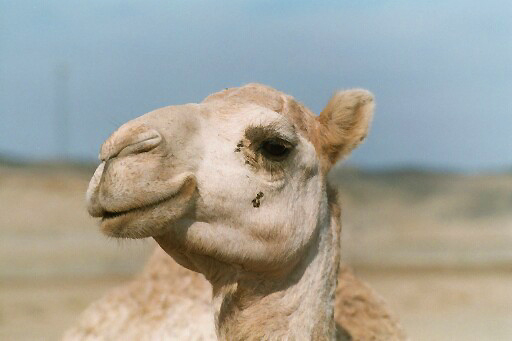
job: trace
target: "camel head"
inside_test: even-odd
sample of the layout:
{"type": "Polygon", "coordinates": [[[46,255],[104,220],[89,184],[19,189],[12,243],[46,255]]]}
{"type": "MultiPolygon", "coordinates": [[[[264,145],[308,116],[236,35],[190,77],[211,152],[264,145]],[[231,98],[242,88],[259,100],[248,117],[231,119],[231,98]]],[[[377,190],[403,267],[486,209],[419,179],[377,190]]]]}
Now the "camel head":
{"type": "Polygon", "coordinates": [[[373,96],[365,90],[350,90],[336,93],[319,116],[315,116],[306,108],[289,96],[263,85],[251,84],[242,87],[227,89],[209,96],[201,103],[166,107],[150,112],[123,125],[106,140],[100,151],[101,162],[90,183],[87,193],[88,212],[94,217],[100,218],[101,229],[106,235],[119,238],[137,238],[154,237],[166,251],[185,267],[202,272],[201,263],[212,261],[255,271],[279,270],[293,265],[301,256],[302,251],[317,234],[318,227],[330,218],[326,185],[326,174],[337,161],[345,156],[365,138],[373,109],[373,96]]]}

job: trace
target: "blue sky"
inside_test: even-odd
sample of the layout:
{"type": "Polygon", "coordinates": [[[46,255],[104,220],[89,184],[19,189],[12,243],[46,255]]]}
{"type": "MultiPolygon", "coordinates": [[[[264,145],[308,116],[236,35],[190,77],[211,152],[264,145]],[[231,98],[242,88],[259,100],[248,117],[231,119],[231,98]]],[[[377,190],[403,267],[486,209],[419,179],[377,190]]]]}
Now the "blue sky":
{"type": "Polygon", "coordinates": [[[95,159],[101,143],[117,126],[134,117],[161,106],[199,101],[207,95],[223,88],[253,82],[265,83],[293,95],[316,112],[320,111],[335,89],[365,87],[376,94],[377,108],[374,124],[368,140],[348,161],[354,165],[380,168],[410,166],[465,170],[510,169],[512,164],[512,3],[508,1],[352,1],[239,1],[225,2],[203,1],[62,1],[0,1],[0,154],[24,158],[53,158],[57,155],[56,124],[57,97],[56,70],[64,64],[68,69],[69,155],[79,159],[95,159]]]}

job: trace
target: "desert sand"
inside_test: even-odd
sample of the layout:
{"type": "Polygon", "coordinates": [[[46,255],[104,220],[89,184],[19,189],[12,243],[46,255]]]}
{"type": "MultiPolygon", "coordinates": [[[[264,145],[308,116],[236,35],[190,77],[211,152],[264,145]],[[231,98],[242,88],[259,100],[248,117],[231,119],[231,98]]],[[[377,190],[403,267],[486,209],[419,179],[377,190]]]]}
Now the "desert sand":
{"type": "MultiPolygon", "coordinates": [[[[386,299],[399,317],[412,340],[512,340],[512,174],[463,175],[407,171],[367,172],[348,169],[335,169],[331,179],[340,189],[343,208],[343,258],[386,299]]],[[[91,166],[2,164],[0,168],[0,340],[55,340],[75,321],[88,304],[112,288],[127,281],[142,268],[154,245],[151,240],[123,241],[108,239],[101,235],[94,220],[87,215],[84,206],[84,193],[93,170],[91,166]]]]}

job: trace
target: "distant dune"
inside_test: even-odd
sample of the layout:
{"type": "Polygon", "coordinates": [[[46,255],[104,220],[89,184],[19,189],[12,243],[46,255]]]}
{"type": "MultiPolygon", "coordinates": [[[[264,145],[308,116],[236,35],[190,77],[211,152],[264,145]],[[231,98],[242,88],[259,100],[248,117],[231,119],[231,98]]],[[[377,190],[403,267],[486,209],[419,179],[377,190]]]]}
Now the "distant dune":
{"type": "Polygon", "coordinates": [[[342,205],[345,209],[343,238],[344,254],[348,261],[359,266],[446,268],[502,267],[509,268],[512,263],[512,173],[477,175],[464,175],[452,173],[435,173],[410,170],[401,170],[382,172],[370,172],[354,170],[345,170],[341,168],[334,171],[331,175],[331,181],[339,187],[342,205]]]}

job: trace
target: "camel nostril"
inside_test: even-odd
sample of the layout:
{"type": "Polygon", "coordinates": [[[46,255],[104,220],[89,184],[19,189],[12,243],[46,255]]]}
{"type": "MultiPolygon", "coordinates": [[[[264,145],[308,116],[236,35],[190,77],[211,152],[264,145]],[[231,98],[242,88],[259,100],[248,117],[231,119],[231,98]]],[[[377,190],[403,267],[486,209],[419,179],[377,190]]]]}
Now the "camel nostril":
{"type": "Polygon", "coordinates": [[[160,135],[149,137],[146,139],[136,142],[125,147],[116,155],[119,156],[124,156],[132,154],[136,154],[146,152],[157,147],[161,143],[162,139],[160,135]]]}
{"type": "Polygon", "coordinates": [[[118,156],[124,156],[132,154],[136,154],[150,151],[159,145],[162,141],[162,137],[159,132],[143,124],[139,125],[128,124],[128,125],[123,126],[110,137],[103,145],[100,152],[100,160],[105,161],[118,156]]]}

